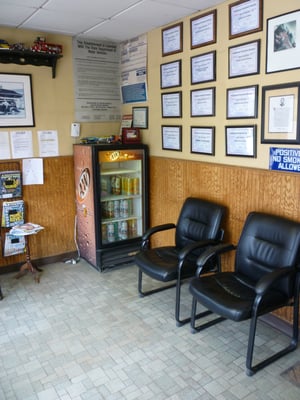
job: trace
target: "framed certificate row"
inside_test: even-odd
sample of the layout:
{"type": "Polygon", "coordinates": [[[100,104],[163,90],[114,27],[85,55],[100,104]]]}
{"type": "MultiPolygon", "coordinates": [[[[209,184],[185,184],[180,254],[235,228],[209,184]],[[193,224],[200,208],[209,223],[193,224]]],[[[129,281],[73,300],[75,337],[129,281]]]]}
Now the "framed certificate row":
{"type": "MultiPolygon", "coordinates": [[[[263,0],[239,0],[229,5],[229,39],[230,39],[256,32],[261,31],[263,24],[263,0]]],[[[216,43],[217,39],[217,11],[216,9],[190,19],[190,45],[191,49],[198,48],[216,43]]],[[[180,22],[162,29],[162,56],[172,55],[183,51],[183,22],[180,22]]]]}
{"type": "MultiPolygon", "coordinates": [[[[256,146],[257,142],[256,133],[256,125],[245,125],[243,126],[226,126],[225,130],[226,156],[252,157],[256,157],[256,146]]],[[[207,155],[215,155],[215,127],[211,126],[190,126],[190,152],[193,153],[207,155]]],[[[162,150],[182,151],[182,125],[162,125],[161,129],[162,139],[162,150]]]]}
{"type": "MultiPolygon", "coordinates": [[[[227,89],[227,103],[226,119],[257,118],[258,112],[258,85],[252,85],[227,89]]],[[[215,116],[216,87],[209,87],[207,88],[199,89],[190,91],[190,117],[211,117],[215,116]]],[[[182,118],[182,91],[161,93],[161,102],[162,118],[182,118]]]]}
{"type": "MultiPolygon", "coordinates": [[[[233,46],[228,49],[228,78],[234,78],[252,75],[260,73],[260,40],[256,40],[244,44],[233,46]]],[[[216,81],[216,61],[217,55],[216,51],[212,51],[205,53],[190,57],[190,81],[192,85],[216,81]]],[[[182,86],[182,60],[179,59],[171,62],[160,64],[160,89],[168,89],[182,86]]]]}

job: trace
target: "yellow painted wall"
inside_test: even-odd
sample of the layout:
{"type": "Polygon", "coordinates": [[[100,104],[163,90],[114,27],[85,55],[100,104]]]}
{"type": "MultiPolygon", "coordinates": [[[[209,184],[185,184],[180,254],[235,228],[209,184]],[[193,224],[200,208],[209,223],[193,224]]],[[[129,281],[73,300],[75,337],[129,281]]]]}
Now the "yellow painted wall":
{"type": "MultiPolygon", "coordinates": [[[[295,10],[300,8],[299,0],[287,0],[283,1],[263,0],[263,31],[243,36],[229,40],[229,11],[228,6],[235,1],[227,1],[212,9],[217,9],[217,43],[192,50],[190,50],[190,18],[204,13],[204,11],[187,17],[179,21],[183,21],[183,52],[168,56],[162,57],[161,44],[161,29],[156,29],[148,33],[148,85],[149,129],[143,131],[143,140],[150,145],[150,154],[158,156],[243,166],[268,169],[269,155],[270,146],[283,147],[294,147],[286,145],[260,144],[261,104],[261,92],[263,86],[299,81],[299,69],[269,74],[265,74],[267,19],[295,10]],[[237,45],[252,41],[261,39],[260,75],[255,75],[228,79],[228,48],[237,45]],[[258,118],[226,120],[226,89],[249,85],[259,85],[258,108],[258,118]],[[225,156],[225,125],[246,125],[257,124],[257,158],[225,156]],[[194,85],[190,85],[190,57],[214,50],[217,52],[217,81],[194,85]],[[215,117],[190,117],[190,90],[203,88],[216,86],[216,112],[215,117]],[[215,156],[209,156],[190,153],[190,126],[216,126],[216,141],[215,156]],[[160,90],[160,64],[182,59],[182,87],[165,90],[160,90]],[[182,90],[183,102],[182,118],[161,118],[161,92],[169,92],[182,90]],[[161,125],[169,125],[182,125],[182,152],[162,150],[161,137],[161,125]]],[[[132,106],[138,106],[139,103],[124,107],[124,112],[129,112],[132,106]]],[[[300,38],[296,38],[298,46],[300,38]]]]}
{"type": "MultiPolygon", "coordinates": [[[[6,64],[0,64],[0,73],[31,74],[35,120],[35,127],[31,128],[0,128],[0,135],[1,131],[24,130],[32,130],[33,134],[34,156],[38,158],[39,152],[36,132],[39,130],[57,130],[59,139],[59,155],[69,155],[73,154],[73,144],[79,139],[75,139],[70,136],[70,124],[75,121],[74,106],[74,92],[72,58],[72,38],[68,36],[48,34],[28,30],[12,29],[4,27],[0,27],[0,38],[7,40],[10,44],[18,42],[23,42],[28,48],[32,45],[37,36],[45,36],[49,43],[57,43],[63,45],[63,57],[57,61],[56,78],[52,80],[52,73],[51,68],[45,66],[41,67],[28,65],[6,64]]],[[[104,136],[108,134],[119,134],[120,123],[85,123],[81,125],[81,136],[104,136]]]]}

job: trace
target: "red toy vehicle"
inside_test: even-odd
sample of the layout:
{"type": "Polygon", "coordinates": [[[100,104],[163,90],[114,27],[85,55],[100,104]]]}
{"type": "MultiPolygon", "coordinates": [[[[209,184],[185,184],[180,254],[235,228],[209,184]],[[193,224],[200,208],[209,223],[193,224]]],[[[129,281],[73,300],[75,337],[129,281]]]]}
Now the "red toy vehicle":
{"type": "Polygon", "coordinates": [[[46,40],[43,38],[38,37],[33,46],[31,46],[31,51],[36,52],[41,52],[51,54],[61,54],[62,52],[62,46],[63,45],[46,43],[46,40]]]}

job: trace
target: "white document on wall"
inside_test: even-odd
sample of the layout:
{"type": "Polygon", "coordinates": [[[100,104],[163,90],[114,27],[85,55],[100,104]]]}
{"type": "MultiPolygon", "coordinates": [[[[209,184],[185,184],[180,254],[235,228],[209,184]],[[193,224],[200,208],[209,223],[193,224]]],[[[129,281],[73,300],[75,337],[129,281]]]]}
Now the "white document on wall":
{"type": "Polygon", "coordinates": [[[143,102],[147,101],[147,35],[145,34],[121,43],[121,81],[122,103],[143,102]]]}
{"type": "Polygon", "coordinates": [[[73,39],[73,61],[75,94],[75,119],[79,122],[103,122],[105,121],[112,122],[121,120],[120,81],[120,48],[118,43],[88,39],[77,37],[73,39]]]}
{"type": "Polygon", "coordinates": [[[24,130],[26,131],[11,131],[11,139],[12,157],[15,158],[26,158],[33,157],[33,148],[32,135],[32,131],[28,130],[24,130]]]}
{"type": "Polygon", "coordinates": [[[41,158],[31,158],[27,159],[23,159],[22,166],[22,181],[23,185],[43,184],[44,183],[43,172],[43,159],[41,158]]]}
{"type": "Polygon", "coordinates": [[[51,157],[58,156],[59,154],[58,138],[58,134],[56,130],[49,130],[47,131],[38,131],[39,152],[39,156],[42,157],[51,157]]]}
{"type": "Polygon", "coordinates": [[[11,157],[10,147],[9,140],[9,133],[7,132],[1,132],[0,135],[0,159],[10,159],[11,157]]]}

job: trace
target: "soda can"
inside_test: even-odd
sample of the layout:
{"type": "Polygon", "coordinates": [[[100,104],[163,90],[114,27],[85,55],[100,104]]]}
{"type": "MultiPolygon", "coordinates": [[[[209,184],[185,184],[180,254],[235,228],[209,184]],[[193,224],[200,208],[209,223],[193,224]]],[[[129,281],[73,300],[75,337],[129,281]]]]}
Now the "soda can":
{"type": "Polygon", "coordinates": [[[126,199],[122,199],[120,202],[120,217],[127,218],[129,214],[127,213],[129,212],[128,209],[128,200],[126,199]]]}
{"type": "Polygon", "coordinates": [[[127,221],[121,221],[120,234],[120,239],[123,240],[127,239],[128,237],[128,226],[127,221]]]}
{"type": "Polygon", "coordinates": [[[102,243],[107,241],[107,228],[106,224],[102,224],[101,228],[102,236],[102,243]]]}
{"type": "Polygon", "coordinates": [[[139,188],[139,178],[137,177],[133,178],[132,179],[132,194],[134,195],[138,195],[140,191],[139,188]]]}
{"type": "Polygon", "coordinates": [[[115,227],[113,223],[109,223],[108,225],[107,223],[107,241],[110,242],[114,242],[115,240],[115,227]]]}
{"type": "Polygon", "coordinates": [[[129,237],[131,237],[132,238],[137,236],[137,223],[136,219],[130,219],[132,220],[128,220],[128,233],[129,237]]]}
{"type": "Polygon", "coordinates": [[[120,202],[119,200],[115,200],[114,203],[114,218],[119,218],[120,216],[120,202]]]}
{"type": "Polygon", "coordinates": [[[108,201],[106,205],[106,214],[107,218],[113,218],[114,216],[114,201],[108,201]]]}
{"type": "Polygon", "coordinates": [[[118,176],[113,176],[111,179],[111,188],[112,194],[119,195],[121,194],[121,178],[118,176]]]}

